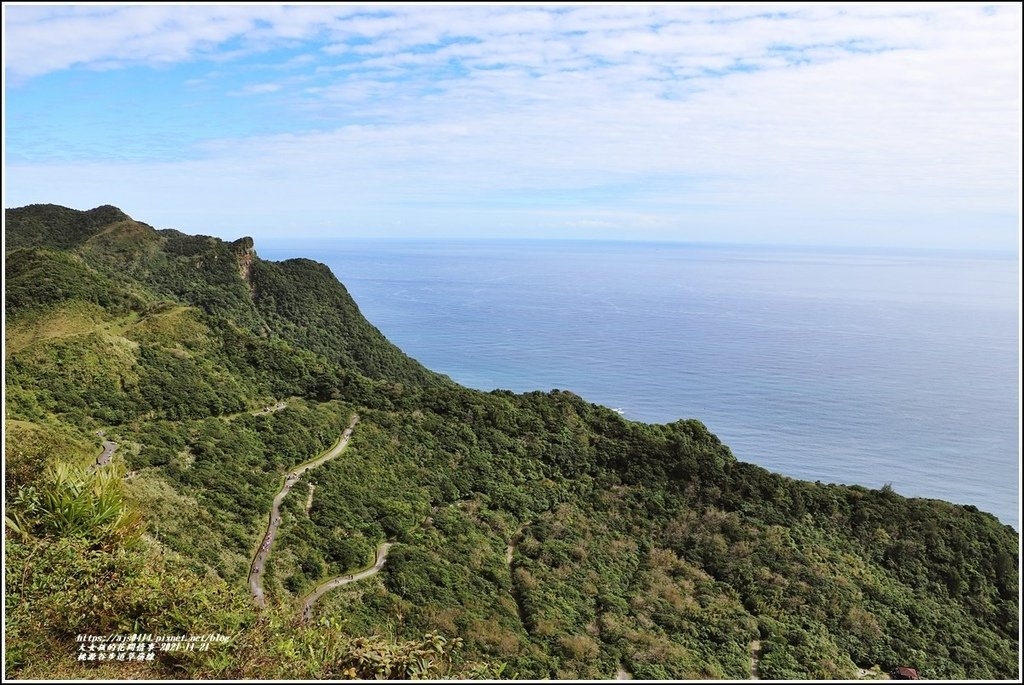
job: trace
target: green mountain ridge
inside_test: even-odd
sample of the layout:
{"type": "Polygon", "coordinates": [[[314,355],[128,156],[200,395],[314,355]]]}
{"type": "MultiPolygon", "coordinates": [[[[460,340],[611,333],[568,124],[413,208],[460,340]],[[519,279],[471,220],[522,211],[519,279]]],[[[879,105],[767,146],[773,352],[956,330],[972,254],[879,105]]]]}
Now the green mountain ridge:
{"type": "Polygon", "coordinates": [[[1016,531],[974,508],[865,488],[801,482],[740,461],[699,420],[687,419],[660,426],[632,422],[569,392],[484,392],[463,388],[403,354],[363,317],[352,297],[326,266],[305,258],[274,262],[258,258],[251,237],[232,241],[151,228],[109,205],[82,212],[54,205],[34,205],[5,212],[6,515],[7,675],[22,678],[164,677],[239,678],[453,677],[610,678],[622,667],[639,679],[749,679],[756,645],[761,678],[854,678],[858,668],[912,666],[929,678],[1019,678],[1019,538],[1016,531]],[[173,634],[219,632],[233,636],[222,648],[163,656],[151,663],[78,663],[76,634],[143,631],[173,634]],[[262,578],[269,606],[258,610],[247,593],[246,578],[284,472],[334,445],[354,413],[361,417],[345,453],[302,475],[282,504],[282,523],[262,578]],[[381,573],[325,594],[305,623],[298,600],[325,579],[368,566],[379,542],[396,542],[381,573]],[[111,465],[89,471],[103,438],[119,444],[111,465]]]}

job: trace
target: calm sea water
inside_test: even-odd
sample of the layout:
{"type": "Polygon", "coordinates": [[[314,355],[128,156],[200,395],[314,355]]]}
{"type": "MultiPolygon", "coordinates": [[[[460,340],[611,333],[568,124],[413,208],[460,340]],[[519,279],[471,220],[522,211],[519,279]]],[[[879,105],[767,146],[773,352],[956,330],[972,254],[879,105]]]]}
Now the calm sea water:
{"type": "Polygon", "coordinates": [[[310,256],[328,264],[352,294],[369,320],[408,354],[461,383],[478,389],[572,390],[588,400],[621,410],[627,418],[653,422],[698,417],[742,459],[797,478],[879,487],[888,482],[900,493],[973,504],[1019,527],[1019,262],[1015,259],[899,253],[878,254],[659,244],[559,242],[405,243],[340,241],[258,247],[264,259],[310,256]]]}

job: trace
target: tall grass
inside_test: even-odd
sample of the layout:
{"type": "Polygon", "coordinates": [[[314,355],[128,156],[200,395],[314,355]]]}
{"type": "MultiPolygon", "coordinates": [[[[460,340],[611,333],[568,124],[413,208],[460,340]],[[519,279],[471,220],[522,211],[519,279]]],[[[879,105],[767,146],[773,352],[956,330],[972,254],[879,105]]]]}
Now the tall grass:
{"type": "Polygon", "coordinates": [[[5,518],[8,527],[22,536],[41,537],[73,537],[89,540],[103,545],[128,544],[138,541],[144,529],[143,515],[125,499],[121,470],[111,465],[92,471],[64,463],[58,463],[48,469],[45,477],[40,484],[23,488],[14,502],[13,511],[5,518]]]}

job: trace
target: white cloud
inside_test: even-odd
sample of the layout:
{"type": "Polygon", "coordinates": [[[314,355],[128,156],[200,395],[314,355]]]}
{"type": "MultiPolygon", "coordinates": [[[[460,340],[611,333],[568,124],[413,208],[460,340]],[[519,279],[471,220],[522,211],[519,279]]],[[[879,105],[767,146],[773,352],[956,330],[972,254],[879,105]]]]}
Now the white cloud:
{"type": "Polygon", "coordinates": [[[281,90],[282,85],[278,83],[261,83],[259,84],[250,84],[236,91],[229,93],[229,95],[238,95],[242,96],[251,95],[257,95],[273,93],[281,90]]]}
{"type": "Polygon", "coordinates": [[[334,20],[337,9],[304,7],[204,6],[145,5],[139,6],[38,8],[27,6],[5,6],[5,70],[17,81],[75,66],[107,68],[123,64],[167,64],[212,54],[233,39],[247,38],[250,42],[249,49],[255,51],[270,48],[280,40],[310,37],[334,20]]]}
{"type": "MultiPolygon", "coordinates": [[[[306,71],[305,78],[244,85],[230,94],[274,93],[291,103],[291,113],[324,122],[313,132],[205,142],[199,160],[146,166],[144,170],[189,193],[208,180],[226,197],[291,207],[301,201],[325,214],[350,204],[362,207],[354,216],[392,213],[395,201],[439,208],[494,204],[504,195],[588,197],[573,218],[538,211],[532,218],[578,228],[609,220],[665,231],[718,215],[753,221],[765,216],[809,226],[846,217],[920,217],[1014,212],[1017,202],[1020,140],[1021,18],[1019,5],[999,5],[994,13],[970,5],[856,5],[840,6],[575,5],[563,7],[453,6],[293,7],[233,6],[78,8],[7,7],[7,73],[22,80],[60,69],[167,63],[217,56],[224,49],[251,53],[299,40],[308,53],[290,57],[289,67],[306,71]]],[[[114,181],[125,166],[91,166],[93,177],[114,181]]]]}

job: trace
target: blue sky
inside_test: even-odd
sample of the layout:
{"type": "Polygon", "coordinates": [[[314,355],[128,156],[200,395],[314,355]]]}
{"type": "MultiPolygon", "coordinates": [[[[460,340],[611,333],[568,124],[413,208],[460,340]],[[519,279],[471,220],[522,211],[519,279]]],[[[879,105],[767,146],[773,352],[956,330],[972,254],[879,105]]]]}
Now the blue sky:
{"type": "Polygon", "coordinates": [[[229,237],[247,234],[260,239],[343,237],[446,238],[580,238],[1017,250],[1019,241],[1021,118],[1021,5],[757,5],[387,5],[4,6],[5,207],[46,201],[84,209],[110,203],[153,225],[229,237]]]}

